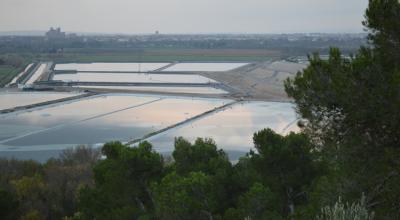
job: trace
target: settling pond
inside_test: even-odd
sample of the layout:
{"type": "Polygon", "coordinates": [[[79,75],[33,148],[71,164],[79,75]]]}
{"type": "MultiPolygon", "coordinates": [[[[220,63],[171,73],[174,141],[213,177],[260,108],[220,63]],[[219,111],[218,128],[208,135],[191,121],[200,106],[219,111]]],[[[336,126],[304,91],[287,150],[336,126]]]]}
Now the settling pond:
{"type": "MultiPolygon", "coordinates": [[[[57,157],[61,150],[83,144],[101,148],[103,143],[110,141],[132,142],[145,139],[152,143],[156,151],[169,155],[174,149],[174,137],[182,136],[193,142],[198,137],[213,138],[219,148],[225,149],[231,160],[236,160],[253,148],[252,137],[255,132],[268,127],[281,134],[286,134],[291,131],[298,131],[296,114],[291,103],[269,102],[242,102],[221,98],[180,97],[178,93],[193,94],[193,96],[204,94],[215,94],[221,97],[229,92],[219,89],[220,83],[200,75],[198,72],[216,72],[227,71],[242,67],[249,63],[70,63],[68,64],[56,64],[53,79],[67,82],[90,82],[77,88],[122,90],[120,93],[107,93],[40,106],[8,113],[0,114],[0,157],[24,159],[32,159],[44,162],[51,157],[57,157]],[[151,95],[121,93],[127,91],[176,93],[176,96],[155,94],[151,95]],[[123,82],[152,83],[148,86],[123,86],[123,82]],[[219,84],[216,88],[209,85],[219,84]],[[95,83],[100,81],[101,85],[95,83]],[[171,85],[177,83],[182,85],[171,85]]],[[[0,110],[76,96],[83,93],[32,92],[28,93],[0,93],[0,110]]],[[[30,79],[32,83],[41,77],[39,73],[48,68],[42,63],[30,79]]],[[[285,70],[293,66],[275,64],[285,70]]]]}
{"type": "Polygon", "coordinates": [[[57,64],[54,69],[57,70],[65,70],[88,71],[113,71],[120,72],[118,71],[129,72],[144,72],[153,71],[168,65],[171,63],[67,63],[65,64],[57,64]]]}
{"type": "Polygon", "coordinates": [[[158,87],[152,86],[75,86],[73,87],[84,89],[100,89],[105,90],[103,89],[114,90],[131,91],[152,92],[170,93],[174,93],[197,94],[228,94],[228,92],[224,90],[212,87],[186,87],[164,86],[156,86],[158,87]]]}
{"type": "Polygon", "coordinates": [[[178,72],[212,72],[227,71],[235,69],[243,66],[249,64],[247,63],[178,63],[176,64],[171,66],[167,68],[163,69],[163,71],[178,72]]]}
{"type": "MultiPolygon", "coordinates": [[[[141,138],[149,134],[192,118],[203,113],[233,101],[228,99],[211,99],[153,95],[107,94],[105,95],[97,95],[85,98],[0,115],[0,157],[15,157],[21,159],[35,159],[43,162],[51,157],[56,157],[63,149],[83,144],[99,147],[105,142],[118,140],[124,142],[141,138]]],[[[269,102],[247,102],[236,104],[209,114],[148,138],[158,152],[169,154],[173,149],[173,141],[175,136],[182,136],[192,141],[197,137],[210,137],[214,139],[219,147],[227,151],[230,156],[234,159],[247,153],[253,146],[251,139],[253,133],[266,127],[272,127],[276,132],[283,133],[298,129],[295,125],[296,118],[292,104],[269,102]]]]}
{"type": "Polygon", "coordinates": [[[182,72],[205,72],[212,71],[210,72],[227,71],[232,70],[243,66],[249,63],[226,63],[220,62],[222,63],[77,63],[57,64],[54,69],[59,71],[62,70],[87,71],[94,71],[127,72],[144,72],[157,71],[182,72]]]}
{"type": "Polygon", "coordinates": [[[230,107],[209,115],[210,116],[204,118],[164,132],[147,139],[148,141],[152,143],[156,150],[160,152],[173,152],[174,138],[181,136],[192,142],[198,137],[207,138],[212,138],[217,144],[217,146],[225,150],[229,153],[242,152],[238,154],[243,155],[253,148],[253,134],[265,128],[272,128],[276,133],[285,134],[298,131],[296,115],[293,109],[294,105],[289,103],[269,102],[245,102],[236,104],[230,107]]]}
{"type": "Polygon", "coordinates": [[[195,83],[199,83],[204,84],[213,82],[217,82],[213,80],[199,75],[189,75],[167,74],[158,74],[136,73],[103,73],[95,72],[91,73],[83,72],[77,72],[79,73],[59,74],[55,74],[52,80],[56,81],[73,82],[105,82],[122,83],[126,82],[145,83],[188,83],[186,84],[195,83]]]}
{"type": "Polygon", "coordinates": [[[50,101],[65,98],[79,95],[79,93],[72,93],[52,92],[0,92],[0,110],[8,109],[13,108],[19,106],[24,106],[38,103],[50,101]]]}

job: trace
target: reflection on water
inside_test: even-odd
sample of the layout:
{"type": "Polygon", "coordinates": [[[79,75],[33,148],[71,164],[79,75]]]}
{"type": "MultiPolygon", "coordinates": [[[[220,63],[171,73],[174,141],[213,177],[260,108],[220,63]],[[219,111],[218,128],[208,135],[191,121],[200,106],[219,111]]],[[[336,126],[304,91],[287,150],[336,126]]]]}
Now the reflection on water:
{"type": "Polygon", "coordinates": [[[172,151],[173,147],[174,137],[181,136],[193,142],[198,137],[206,137],[213,138],[219,147],[227,151],[231,151],[247,153],[253,146],[252,138],[254,133],[264,128],[270,128],[279,133],[286,134],[290,131],[298,131],[296,124],[296,115],[292,104],[287,103],[265,102],[248,102],[250,103],[238,104],[219,112],[197,121],[152,137],[148,139],[155,147],[159,151],[172,151]]]}
{"type": "Polygon", "coordinates": [[[15,108],[13,107],[23,106],[54,100],[78,95],[80,94],[74,93],[64,93],[58,92],[60,93],[50,92],[28,92],[30,93],[24,92],[4,92],[0,93],[0,110],[4,109],[15,108]]]}
{"type": "Polygon", "coordinates": [[[75,87],[85,89],[104,89],[132,91],[139,91],[154,92],[175,93],[201,94],[227,94],[228,92],[224,90],[216,88],[210,87],[183,87],[161,86],[73,86],[75,87]]]}
{"type": "MultiPolygon", "coordinates": [[[[227,103],[232,100],[171,97],[167,96],[144,95],[112,94],[110,95],[100,95],[82,99],[78,101],[73,101],[36,108],[28,111],[21,111],[0,116],[0,156],[18,156],[29,157],[24,151],[28,152],[35,151],[57,152],[63,149],[81,144],[86,144],[98,146],[105,142],[115,140],[126,141],[141,138],[148,134],[175,124],[227,103]]],[[[148,139],[159,152],[173,152],[173,141],[175,136],[182,136],[192,141],[197,137],[209,137],[214,139],[219,147],[223,149],[236,159],[247,152],[253,147],[252,140],[253,133],[267,127],[271,128],[279,133],[286,134],[290,131],[297,131],[296,120],[293,104],[273,102],[248,102],[236,104],[223,110],[156,135],[148,139]]]]}
{"type": "Polygon", "coordinates": [[[120,72],[118,71],[135,72],[143,72],[152,71],[163,67],[169,64],[170,63],[68,63],[66,64],[58,64],[55,66],[55,70],[66,70],[89,71],[115,71],[120,72]]]}
{"type": "Polygon", "coordinates": [[[157,74],[135,73],[89,73],[79,72],[75,74],[55,74],[52,80],[58,80],[68,82],[104,82],[126,82],[149,83],[206,83],[215,82],[214,80],[198,75],[169,74],[157,74]]]}
{"type": "Polygon", "coordinates": [[[55,104],[50,106],[45,106],[29,110],[30,111],[24,111],[0,115],[0,141],[11,138],[36,132],[56,126],[60,126],[65,124],[72,123],[105,114],[125,108],[142,104],[151,101],[159,99],[155,97],[140,97],[124,95],[110,95],[108,96],[98,96],[86,98],[81,100],[55,104]]]}
{"type": "Polygon", "coordinates": [[[175,71],[179,72],[181,71],[188,72],[192,71],[193,72],[200,72],[205,71],[203,72],[212,71],[226,71],[234,69],[249,64],[247,63],[179,63],[174,65],[163,70],[164,71],[169,71],[173,72],[175,71]]]}
{"type": "MultiPolygon", "coordinates": [[[[20,150],[26,148],[32,150],[30,146],[36,146],[35,150],[48,149],[59,146],[68,146],[80,144],[96,144],[114,140],[127,141],[133,139],[140,138],[147,134],[177,123],[223,104],[229,100],[199,99],[190,99],[166,97],[159,99],[157,97],[149,96],[145,98],[154,100],[133,108],[129,108],[109,114],[104,114],[98,117],[93,117],[63,126],[53,127],[49,129],[27,135],[23,135],[3,142],[3,146],[0,148],[7,149],[12,148],[15,150],[20,150]]],[[[136,101],[139,97],[126,95],[121,97],[115,96],[104,105],[118,103],[118,98],[132,98],[136,101]]],[[[90,109],[85,111],[92,112],[90,109]]],[[[146,97],[140,97],[142,100],[146,97]]],[[[9,124],[14,123],[11,120],[9,124]]],[[[119,104],[119,108],[123,107],[119,104]]],[[[63,109],[58,110],[63,112],[63,109]]],[[[36,125],[37,123],[30,123],[36,125]]]]}

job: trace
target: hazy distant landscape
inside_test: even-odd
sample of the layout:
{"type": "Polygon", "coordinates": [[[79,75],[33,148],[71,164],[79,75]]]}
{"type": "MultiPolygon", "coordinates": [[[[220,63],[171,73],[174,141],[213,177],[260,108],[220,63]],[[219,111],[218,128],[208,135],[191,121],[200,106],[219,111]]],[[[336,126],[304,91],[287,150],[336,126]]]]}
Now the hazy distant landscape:
{"type": "MultiPolygon", "coordinates": [[[[180,96],[184,99],[197,97],[202,98],[223,99],[225,103],[230,102],[246,103],[252,101],[291,102],[284,90],[283,81],[288,77],[293,78],[296,73],[307,66],[307,55],[318,51],[324,56],[329,50],[330,45],[336,45],[349,54],[355,52],[359,46],[366,43],[366,34],[317,34],[247,35],[243,34],[237,35],[226,34],[214,35],[165,35],[161,34],[141,35],[106,35],[80,36],[76,34],[66,34],[60,29],[51,29],[43,36],[0,36],[0,51],[6,54],[2,58],[4,68],[3,72],[4,98],[15,100],[28,94],[30,90],[43,91],[53,91],[78,97],[66,99],[79,103],[81,98],[100,95],[107,97],[108,94],[119,93],[131,94],[134,101],[138,93],[157,97],[180,96]]],[[[35,128],[31,131],[17,129],[14,133],[5,127],[15,128],[15,122],[6,119],[3,123],[5,133],[2,141],[3,155],[9,157],[14,155],[34,159],[39,152],[41,161],[47,160],[50,156],[57,156],[61,149],[81,144],[100,146],[107,141],[118,140],[127,142],[141,140],[158,133],[168,132],[168,128],[184,122],[178,120],[171,124],[162,126],[145,134],[126,131],[126,136],[117,138],[115,131],[92,140],[70,136],[66,143],[46,142],[49,130],[59,130],[59,126],[64,126],[60,119],[51,119],[60,121],[60,124],[41,128],[28,124],[19,126],[35,128]],[[35,135],[41,135],[40,141],[36,143],[29,141],[18,142],[17,139],[30,137],[35,139],[35,135]],[[39,151],[47,151],[46,158],[39,151]],[[47,153],[55,148],[52,155],[47,153]],[[26,154],[23,149],[31,149],[26,154]]],[[[3,107],[2,112],[19,122],[19,114],[12,116],[11,112],[22,112],[23,108],[28,109],[27,115],[34,108],[44,109],[49,100],[52,105],[63,104],[63,100],[54,99],[27,103],[16,104],[9,108],[3,107]]],[[[251,134],[262,128],[258,125],[252,127],[250,122],[241,154],[244,155],[251,147],[251,134]]],[[[282,132],[288,126],[296,121],[292,107],[288,107],[286,111],[293,113],[292,118],[281,117],[282,123],[277,131],[282,132]]],[[[249,120],[254,120],[252,115],[261,110],[248,110],[249,120]]],[[[216,133],[209,131],[202,136],[217,138],[216,133]]],[[[237,156],[240,151],[237,147],[227,145],[237,156]]],[[[266,118],[264,123],[275,123],[271,114],[266,118]]],[[[228,128],[223,137],[237,131],[228,128]]],[[[63,110],[59,110],[56,114],[66,114],[63,110]]],[[[46,120],[33,118],[28,121],[46,120]]],[[[161,151],[173,151],[167,147],[161,151]]],[[[189,122],[191,117],[198,117],[194,115],[185,119],[189,122]]],[[[50,118],[53,114],[44,113],[50,118]]],[[[275,104],[266,102],[266,106],[275,104]]],[[[171,146],[172,136],[168,142],[171,146]]]]}
{"type": "Polygon", "coordinates": [[[0,220],[109,220],[270,220],[385,220],[400,219],[400,28],[400,0],[380,0],[346,1],[342,0],[262,1],[195,0],[145,1],[136,0],[28,1],[2,0],[0,4],[0,220]]]}

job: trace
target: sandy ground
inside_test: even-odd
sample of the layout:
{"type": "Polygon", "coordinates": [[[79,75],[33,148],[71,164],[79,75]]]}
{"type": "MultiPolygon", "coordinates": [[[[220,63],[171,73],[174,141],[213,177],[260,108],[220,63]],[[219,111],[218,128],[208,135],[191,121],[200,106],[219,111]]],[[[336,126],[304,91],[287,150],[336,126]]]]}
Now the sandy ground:
{"type": "Polygon", "coordinates": [[[227,72],[205,72],[200,74],[223,83],[230,88],[233,97],[238,98],[261,100],[272,101],[290,101],[285,92],[283,84],[284,80],[289,77],[294,77],[297,72],[300,71],[307,66],[304,64],[293,63],[284,61],[277,61],[273,62],[266,62],[250,64],[246,66],[227,72]]]}

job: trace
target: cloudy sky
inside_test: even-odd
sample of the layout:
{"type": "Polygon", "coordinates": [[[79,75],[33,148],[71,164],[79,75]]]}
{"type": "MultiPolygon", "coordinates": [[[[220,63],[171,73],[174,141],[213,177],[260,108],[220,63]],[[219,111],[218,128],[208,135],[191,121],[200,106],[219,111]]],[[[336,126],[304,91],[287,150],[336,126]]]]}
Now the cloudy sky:
{"type": "Polygon", "coordinates": [[[60,27],[66,31],[77,32],[132,33],[130,34],[151,33],[158,30],[162,33],[283,33],[306,32],[362,32],[363,28],[361,22],[369,0],[0,0],[0,31],[41,30],[46,30],[51,26],[60,27]]]}

